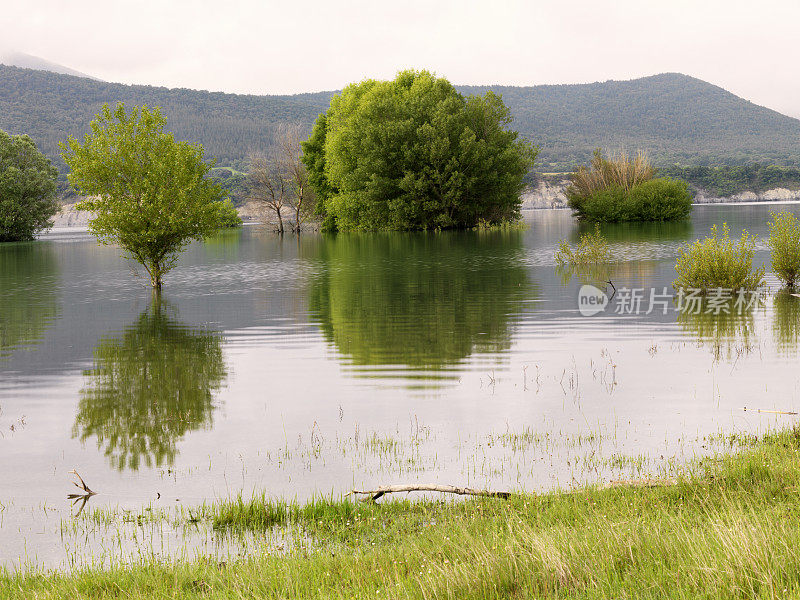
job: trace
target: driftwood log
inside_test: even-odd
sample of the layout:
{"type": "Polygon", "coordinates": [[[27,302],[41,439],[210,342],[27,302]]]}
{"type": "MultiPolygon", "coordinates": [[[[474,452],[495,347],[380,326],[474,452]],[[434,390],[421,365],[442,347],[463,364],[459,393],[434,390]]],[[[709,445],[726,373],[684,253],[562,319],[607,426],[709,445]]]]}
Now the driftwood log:
{"type": "Polygon", "coordinates": [[[412,484],[408,485],[393,485],[380,487],[373,490],[353,490],[350,494],[357,495],[363,495],[368,496],[361,501],[374,501],[386,494],[393,493],[419,491],[427,491],[478,496],[493,497],[507,499],[511,496],[511,492],[501,491],[482,490],[448,485],[428,484],[412,484]]]}

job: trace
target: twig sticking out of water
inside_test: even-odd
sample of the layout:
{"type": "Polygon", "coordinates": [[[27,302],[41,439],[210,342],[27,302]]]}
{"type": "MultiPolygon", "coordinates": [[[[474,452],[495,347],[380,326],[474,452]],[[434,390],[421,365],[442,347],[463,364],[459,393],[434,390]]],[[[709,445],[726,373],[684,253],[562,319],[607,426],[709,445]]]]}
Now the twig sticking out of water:
{"type": "Polygon", "coordinates": [[[463,495],[486,496],[507,499],[511,496],[511,492],[501,491],[481,490],[470,488],[457,487],[449,485],[429,484],[412,484],[408,485],[394,485],[384,486],[371,490],[360,491],[355,489],[350,494],[357,495],[364,495],[368,496],[361,501],[374,501],[386,494],[391,493],[419,491],[430,491],[463,495]]]}
{"type": "Polygon", "coordinates": [[[73,483],[78,489],[83,491],[79,493],[68,494],[67,499],[69,500],[73,500],[73,507],[79,503],[81,504],[75,516],[80,515],[89,499],[98,493],[91,490],[75,469],[68,472],[78,478],[79,482],[73,480],[73,483]]]}

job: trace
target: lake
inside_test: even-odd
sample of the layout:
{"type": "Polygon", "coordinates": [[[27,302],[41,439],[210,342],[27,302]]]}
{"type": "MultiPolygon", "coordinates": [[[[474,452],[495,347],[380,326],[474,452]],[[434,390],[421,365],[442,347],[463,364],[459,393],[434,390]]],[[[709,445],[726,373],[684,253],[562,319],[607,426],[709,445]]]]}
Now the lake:
{"type": "Polygon", "coordinates": [[[605,226],[616,262],[609,285],[594,281],[611,298],[604,312],[584,317],[577,304],[583,281],[556,273],[554,255],[560,239],[578,240],[579,228],[567,210],[527,211],[527,230],[409,234],[277,236],[259,227],[246,227],[191,246],[166,281],[161,302],[154,302],[145,282],[115,248],[99,246],[85,230],[57,229],[33,243],[0,245],[0,567],[51,568],[156,555],[243,553],[261,542],[223,540],[208,531],[187,535],[175,527],[124,525],[109,530],[86,516],[94,508],[134,515],[144,510],[174,511],[253,491],[297,501],[390,483],[443,483],[507,490],[546,491],[590,483],[660,476],[693,457],[727,449],[731,434],[754,433],[793,422],[799,406],[800,297],[778,294],[778,281],[768,274],[769,293],[742,314],[679,316],[672,302],[650,303],[670,292],[678,248],[726,221],[736,237],[743,227],[760,236],[755,263],[769,263],[766,239],[769,211],[778,208],[800,214],[800,205],[696,205],[691,223],[605,226]],[[74,468],[97,494],[79,517],[68,501],[74,468]]]}

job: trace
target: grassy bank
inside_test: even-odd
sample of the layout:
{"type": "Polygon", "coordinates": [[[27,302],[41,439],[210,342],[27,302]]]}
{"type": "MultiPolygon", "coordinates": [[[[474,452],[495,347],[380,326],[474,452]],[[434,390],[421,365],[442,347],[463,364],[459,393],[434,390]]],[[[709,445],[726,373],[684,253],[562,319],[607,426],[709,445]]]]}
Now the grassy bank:
{"type": "Polygon", "coordinates": [[[800,428],[768,436],[727,456],[698,462],[673,483],[651,487],[621,486],[559,494],[461,502],[393,502],[377,505],[319,501],[305,506],[280,505],[261,498],[218,504],[204,509],[216,527],[226,530],[259,530],[281,524],[299,528],[310,543],[286,557],[265,556],[238,563],[221,564],[206,561],[170,566],[156,564],[116,569],[108,572],[86,571],[70,575],[30,576],[0,576],[0,598],[539,598],[800,598],[800,428]]]}

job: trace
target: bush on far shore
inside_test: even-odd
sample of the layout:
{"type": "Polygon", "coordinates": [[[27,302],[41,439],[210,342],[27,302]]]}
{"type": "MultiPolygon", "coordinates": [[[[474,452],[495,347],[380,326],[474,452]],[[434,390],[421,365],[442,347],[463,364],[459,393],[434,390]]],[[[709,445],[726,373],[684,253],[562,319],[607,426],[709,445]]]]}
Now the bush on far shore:
{"type": "Polygon", "coordinates": [[[572,185],[566,190],[569,205],[580,219],[599,222],[650,221],[668,221],[685,219],[689,214],[692,206],[692,197],[685,182],[668,178],[653,178],[656,172],[645,155],[640,153],[633,159],[622,153],[607,159],[597,150],[590,167],[580,167],[572,177],[572,185]]]}

